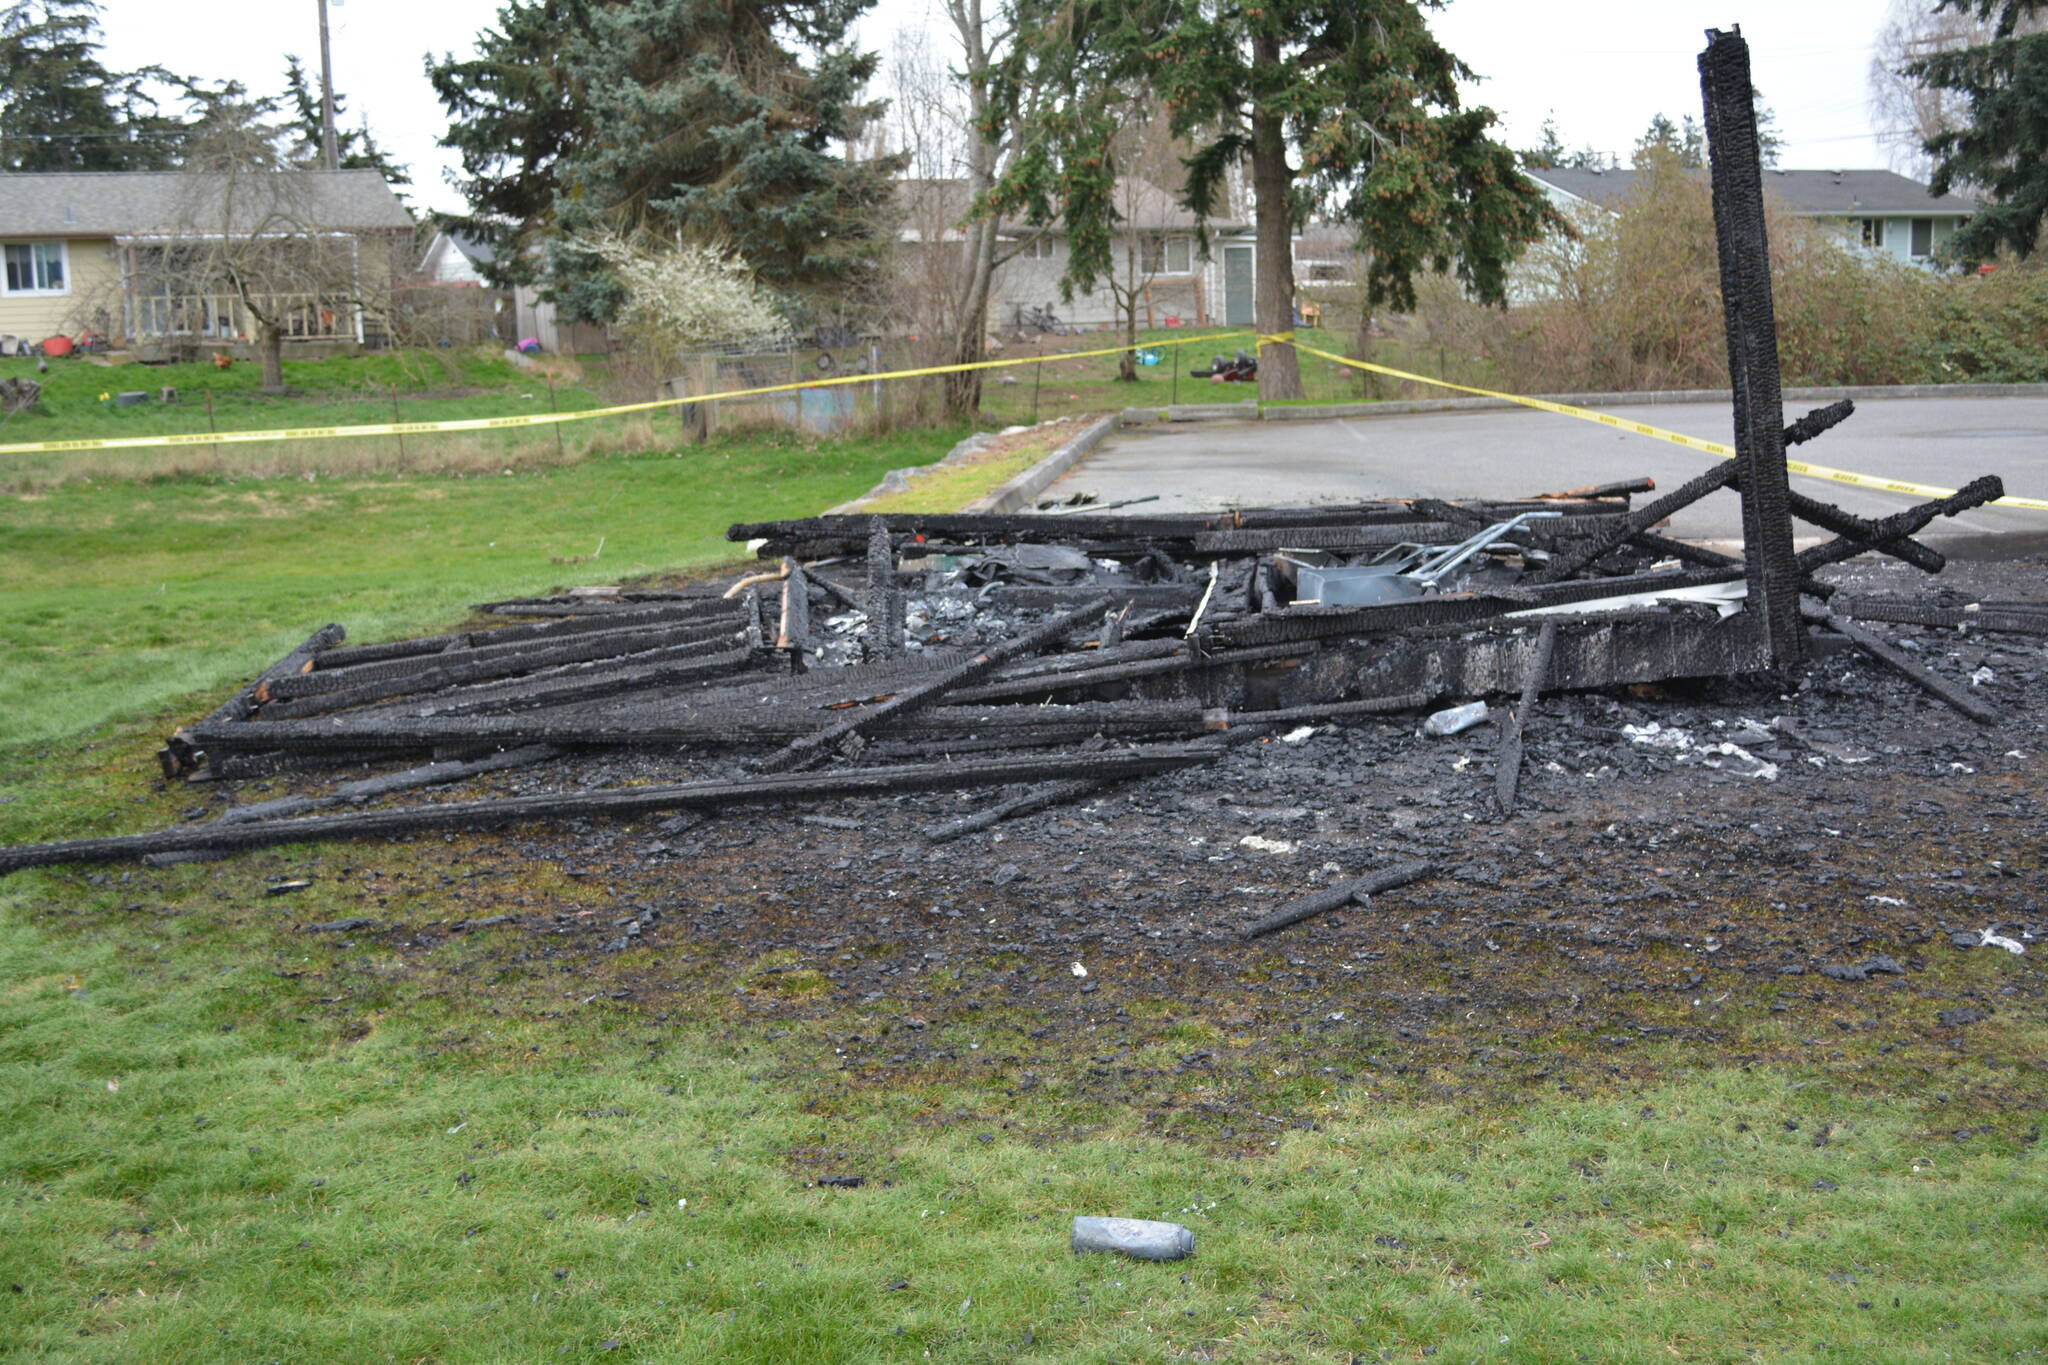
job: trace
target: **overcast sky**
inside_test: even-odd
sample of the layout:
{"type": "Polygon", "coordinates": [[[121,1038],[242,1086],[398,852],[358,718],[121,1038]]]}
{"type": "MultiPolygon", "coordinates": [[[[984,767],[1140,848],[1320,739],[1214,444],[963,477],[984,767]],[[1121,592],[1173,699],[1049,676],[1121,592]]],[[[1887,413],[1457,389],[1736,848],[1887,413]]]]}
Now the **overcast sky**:
{"type": "MultiPolygon", "coordinates": [[[[1886,157],[1871,135],[1865,90],[1872,43],[1890,0],[1772,0],[1769,4],[1689,0],[1455,0],[1430,20],[1444,42],[1484,78],[1470,95],[1501,113],[1503,139],[1517,146],[1534,143],[1544,117],[1554,115],[1567,144],[1613,151],[1623,158],[1654,113],[1698,115],[1699,91],[1694,63],[1706,27],[1740,23],[1752,45],[1755,81],[1777,114],[1786,168],[1885,166],[1886,157]]],[[[469,52],[476,32],[494,21],[500,0],[330,0],[336,87],[345,96],[351,126],[366,117],[376,138],[413,171],[416,201],[434,209],[462,207],[444,182],[449,156],[436,145],[445,119],[422,72],[426,53],[469,52]]],[[[296,53],[317,71],[318,36],[315,0],[103,0],[109,64],[120,68],[155,63],[200,77],[239,79],[256,91],[280,90],[285,53],[296,53]]],[[[947,31],[938,0],[882,0],[863,24],[863,42],[886,53],[895,28],[914,25],[940,37],[947,31]]]]}

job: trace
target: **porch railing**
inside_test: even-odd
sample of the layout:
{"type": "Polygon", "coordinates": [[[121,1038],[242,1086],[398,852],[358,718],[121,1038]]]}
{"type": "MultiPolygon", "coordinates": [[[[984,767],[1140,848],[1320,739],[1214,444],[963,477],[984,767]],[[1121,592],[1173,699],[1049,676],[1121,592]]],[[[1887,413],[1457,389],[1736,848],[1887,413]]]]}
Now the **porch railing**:
{"type": "MultiPolygon", "coordinates": [[[[224,342],[255,339],[255,321],[237,296],[224,294],[154,294],[132,298],[133,337],[138,340],[187,339],[224,342]]],[[[354,340],[357,336],[355,305],[337,298],[308,293],[262,296],[262,311],[279,319],[285,340],[354,340]]]]}

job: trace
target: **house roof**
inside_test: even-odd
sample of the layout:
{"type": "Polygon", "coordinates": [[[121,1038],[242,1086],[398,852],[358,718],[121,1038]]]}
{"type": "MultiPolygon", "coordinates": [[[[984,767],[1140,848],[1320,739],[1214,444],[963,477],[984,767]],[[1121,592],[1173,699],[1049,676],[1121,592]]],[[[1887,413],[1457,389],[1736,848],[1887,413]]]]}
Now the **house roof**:
{"type": "MultiPolygon", "coordinates": [[[[1934,197],[1925,184],[1887,170],[1865,169],[1828,170],[1768,169],[1763,174],[1764,188],[1784,202],[1795,214],[1806,216],[1859,216],[1893,214],[1924,216],[1962,216],[1977,212],[1977,202],[1958,193],[1934,197]]],[[[1602,171],[1559,168],[1524,172],[1531,178],[1580,199],[1607,207],[1614,207],[1630,193],[1639,177],[1637,171],[1624,169],[1602,171]]],[[[1704,178],[1705,169],[1694,169],[1687,173],[1704,178]]]]}
{"type": "MultiPolygon", "coordinates": [[[[966,219],[971,202],[964,179],[902,179],[895,182],[898,204],[907,216],[899,235],[904,241],[924,241],[927,230],[937,232],[936,240],[959,240],[958,226],[966,219]],[[940,225],[933,230],[927,224],[940,225]]],[[[1177,202],[1177,196],[1140,177],[1120,177],[1111,203],[1129,226],[1140,231],[1193,231],[1196,225],[1195,215],[1177,202]]],[[[1249,226],[1240,216],[1228,213],[1209,219],[1211,230],[1226,230],[1249,226]]],[[[1013,236],[1036,232],[1020,223],[1008,226],[1005,235],[1013,236]]],[[[1057,219],[1044,230],[1063,233],[1064,226],[1057,219]]]]}
{"type": "MultiPolygon", "coordinates": [[[[160,233],[220,227],[218,203],[226,192],[225,177],[195,172],[52,172],[0,174],[0,237],[89,237],[160,233]]],[[[287,171],[294,196],[303,195],[303,204],[294,204],[293,216],[329,230],[412,229],[413,219],[376,169],[287,171]]],[[[251,214],[248,221],[229,224],[235,231],[254,226],[257,198],[250,194],[251,214]]]]}
{"type": "Polygon", "coordinates": [[[1359,251],[1359,230],[1354,226],[1321,222],[1311,222],[1300,229],[1294,237],[1294,255],[1297,260],[1335,261],[1347,261],[1359,251]]]}
{"type": "Polygon", "coordinates": [[[432,259],[445,243],[474,266],[487,266],[495,262],[495,249],[490,245],[466,234],[442,230],[436,233],[423,258],[423,263],[432,259]]]}

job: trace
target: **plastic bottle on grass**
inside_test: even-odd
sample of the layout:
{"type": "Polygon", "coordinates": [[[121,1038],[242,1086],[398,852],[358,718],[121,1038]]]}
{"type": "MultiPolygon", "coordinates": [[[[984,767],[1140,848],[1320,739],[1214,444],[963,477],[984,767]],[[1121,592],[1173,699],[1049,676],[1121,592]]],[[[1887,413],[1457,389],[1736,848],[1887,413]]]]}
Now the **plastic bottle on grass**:
{"type": "Polygon", "coordinates": [[[1188,1228],[1174,1223],[1113,1217],[1077,1216],[1073,1222],[1071,1249],[1076,1252],[1099,1251],[1114,1252],[1135,1258],[1156,1261],[1172,1261],[1191,1255],[1194,1250],[1194,1236],[1188,1228]]]}

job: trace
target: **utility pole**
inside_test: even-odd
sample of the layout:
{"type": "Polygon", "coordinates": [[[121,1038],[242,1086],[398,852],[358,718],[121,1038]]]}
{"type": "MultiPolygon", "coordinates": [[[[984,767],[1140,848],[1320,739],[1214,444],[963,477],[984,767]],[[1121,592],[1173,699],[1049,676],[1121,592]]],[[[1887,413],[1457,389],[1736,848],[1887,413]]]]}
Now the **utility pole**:
{"type": "Polygon", "coordinates": [[[330,171],[339,169],[336,133],[328,13],[329,0],[318,0],[321,66],[322,121],[322,151],[324,168],[330,171]]]}

